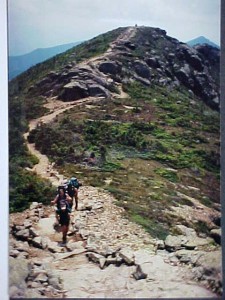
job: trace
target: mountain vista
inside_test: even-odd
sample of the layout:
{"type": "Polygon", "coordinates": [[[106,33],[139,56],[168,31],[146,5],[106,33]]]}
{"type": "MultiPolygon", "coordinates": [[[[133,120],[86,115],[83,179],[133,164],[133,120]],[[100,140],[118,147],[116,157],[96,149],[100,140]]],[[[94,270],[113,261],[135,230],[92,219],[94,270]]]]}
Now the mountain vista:
{"type": "Polygon", "coordinates": [[[14,56],[10,55],[9,56],[8,60],[9,60],[8,70],[9,74],[9,80],[10,80],[28,69],[33,66],[48,59],[73,47],[79,44],[81,42],[77,42],[73,43],[65,44],[47,48],[40,48],[26,54],[14,56]]]}
{"type": "Polygon", "coordinates": [[[19,259],[23,255],[23,285],[19,286],[13,274],[11,280],[11,296],[25,295],[67,297],[145,297],[185,297],[200,296],[213,297],[222,293],[221,274],[220,184],[219,81],[220,50],[207,44],[191,47],[167,35],[165,29],[135,26],[116,29],[94,38],[31,68],[9,82],[9,140],[10,226],[10,264],[13,271],[19,259]],[[80,194],[78,211],[72,212],[68,247],[61,247],[57,244],[60,234],[53,231],[54,213],[49,204],[55,194],[56,186],[71,176],[77,176],[83,183],[80,194]],[[122,276],[117,282],[118,266],[122,276]],[[38,263],[37,258],[43,258],[43,264],[38,263]],[[75,283],[71,278],[83,278],[75,283]],[[168,283],[162,278],[167,273],[168,283]],[[188,282],[192,285],[191,294],[188,282]],[[98,284],[94,278],[99,278],[98,284]]]}

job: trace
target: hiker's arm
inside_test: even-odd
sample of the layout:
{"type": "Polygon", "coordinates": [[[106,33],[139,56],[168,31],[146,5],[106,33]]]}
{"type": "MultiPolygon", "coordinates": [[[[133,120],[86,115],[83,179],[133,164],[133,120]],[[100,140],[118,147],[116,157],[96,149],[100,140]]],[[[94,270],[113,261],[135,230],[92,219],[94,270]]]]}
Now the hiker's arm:
{"type": "Polygon", "coordinates": [[[66,200],[70,202],[72,201],[72,199],[67,193],[66,195],[66,200]]]}
{"type": "Polygon", "coordinates": [[[51,201],[51,204],[56,204],[58,197],[58,195],[57,195],[54,200],[51,201]]]}

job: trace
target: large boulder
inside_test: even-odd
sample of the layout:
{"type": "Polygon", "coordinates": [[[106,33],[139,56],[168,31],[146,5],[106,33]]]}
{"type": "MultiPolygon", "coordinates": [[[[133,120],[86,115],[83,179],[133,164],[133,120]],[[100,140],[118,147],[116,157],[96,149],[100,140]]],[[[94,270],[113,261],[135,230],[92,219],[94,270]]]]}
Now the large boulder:
{"type": "Polygon", "coordinates": [[[103,86],[96,84],[92,83],[94,84],[89,85],[88,88],[89,95],[93,97],[104,97],[106,98],[110,96],[110,94],[103,86]]]}
{"type": "Polygon", "coordinates": [[[89,96],[88,90],[86,84],[85,84],[78,82],[70,82],[64,86],[62,91],[60,95],[59,94],[59,98],[65,101],[71,101],[80,99],[85,98],[89,96]]]}
{"type": "Polygon", "coordinates": [[[193,272],[198,280],[199,280],[207,282],[211,289],[215,292],[219,294],[222,294],[222,255],[221,250],[217,250],[217,251],[210,252],[206,252],[202,255],[200,257],[197,261],[196,266],[193,270],[193,272]]]}
{"type": "Polygon", "coordinates": [[[183,244],[187,242],[187,238],[185,236],[181,235],[176,236],[170,235],[169,234],[166,238],[165,243],[165,249],[169,251],[170,252],[175,251],[181,249],[183,244]]]}
{"type": "Polygon", "coordinates": [[[27,289],[26,280],[29,274],[29,268],[27,260],[22,258],[18,259],[17,259],[10,257],[9,260],[9,296],[13,298],[26,298],[27,296],[27,289]]]}
{"type": "Polygon", "coordinates": [[[156,69],[160,67],[160,65],[159,61],[157,57],[151,57],[146,59],[146,63],[147,63],[149,67],[156,69]]]}
{"type": "Polygon", "coordinates": [[[143,62],[139,61],[135,61],[134,65],[134,69],[137,75],[143,78],[149,79],[151,76],[150,70],[148,66],[143,62]]]}
{"type": "Polygon", "coordinates": [[[116,75],[116,74],[121,72],[121,66],[119,66],[116,62],[112,61],[108,61],[101,63],[99,66],[99,71],[104,72],[102,73],[109,74],[116,75]]]}

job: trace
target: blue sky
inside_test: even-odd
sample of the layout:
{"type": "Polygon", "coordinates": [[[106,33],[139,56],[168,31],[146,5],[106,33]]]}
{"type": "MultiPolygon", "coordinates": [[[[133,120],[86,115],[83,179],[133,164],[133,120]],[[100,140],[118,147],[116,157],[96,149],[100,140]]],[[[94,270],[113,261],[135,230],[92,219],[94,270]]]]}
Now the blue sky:
{"type": "Polygon", "coordinates": [[[220,43],[220,0],[8,0],[8,42],[10,55],[18,55],[27,53],[37,48],[44,48],[79,41],[87,40],[97,35],[122,26],[136,25],[135,24],[161,28],[166,30],[167,34],[183,42],[185,42],[202,35],[219,45],[220,43]]]}

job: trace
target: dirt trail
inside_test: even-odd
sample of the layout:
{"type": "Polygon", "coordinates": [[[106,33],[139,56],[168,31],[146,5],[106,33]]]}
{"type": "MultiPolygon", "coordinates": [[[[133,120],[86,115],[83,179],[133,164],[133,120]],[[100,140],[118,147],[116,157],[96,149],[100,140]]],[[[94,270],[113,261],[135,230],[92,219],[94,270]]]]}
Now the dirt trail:
{"type": "MultiPolygon", "coordinates": [[[[30,131],[37,127],[38,124],[51,122],[57,115],[78,105],[85,104],[93,103],[100,100],[99,99],[90,97],[75,101],[65,102],[56,99],[56,97],[48,98],[45,107],[49,109],[50,113],[39,118],[30,121],[29,126],[29,131],[23,135],[26,141],[30,131]]],[[[41,176],[49,179],[54,185],[58,185],[63,179],[63,175],[59,175],[58,173],[50,163],[48,157],[42,154],[35,149],[35,145],[27,143],[29,151],[33,154],[39,159],[39,163],[31,170],[34,171],[41,176]]],[[[130,27],[120,35],[115,41],[111,43],[109,48],[105,54],[89,59],[77,65],[80,67],[89,65],[94,63],[94,64],[108,56],[113,52],[115,47],[122,41],[127,40],[134,36],[136,32],[136,27],[130,27]]],[[[122,87],[118,84],[119,95],[111,95],[120,98],[128,98],[129,96],[124,91],[123,93],[122,87]]]]}
{"type": "MultiPolygon", "coordinates": [[[[90,237],[93,232],[94,243],[111,247],[121,247],[128,246],[135,251],[146,249],[148,251],[152,267],[151,276],[144,280],[135,280],[132,275],[136,266],[130,266],[122,265],[118,267],[111,265],[104,269],[100,269],[98,265],[88,261],[84,253],[62,260],[50,259],[51,268],[61,276],[66,293],[66,297],[81,298],[110,298],[114,297],[119,298],[141,298],[176,297],[180,298],[185,297],[215,297],[215,295],[192,280],[191,270],[186,267],[178,266],[173,266],[166,262],[169,254],[164,252],[157,254],[154,251],[154,242],[150,236],[138,225],[130,222],[123,217],[123,209],[115,206],[113,197],[108,194],[93,187],[84,186],[80,188],[79,197],[79,207],[84,209],[72,213],[71,221],[79,227],[79,223],[83,233],[90,237]],[[92,204],[92,210],[88,212],[84,207],[92,204]]],[[[76,106],[85,103],[93,103],[94,99],[89,98],[74,102],[62,102],[53,98],[48,100],[47,106],[52,112],[37,119],[31,121],[29,125],[29,130],[34,129],[40,122],[47,123],[51,122],[57,115],[76,106]]],[[[37,174],[49,179],[52,183],[56,185],[63,179],[63,175],[60,175],[49,162],[48,158],[35,149],[35,145],[27,143],[30,152],[39,158],[39,162],[33,169],[37,174]]],[[[41,218],[37,226],[37,229],[40,235],[50,239],[52,242],[61,240],[61,233],[54,233],[52,226],[54,219],[54,212],[52,211],[47,218],[41,218]]],[[[137,28],[131,27],[116,40],[112,43],[106,54],[110,54],[113,48],[122,40],[128,39],[135,34],[137,28]]],[[[102,57],[98,57],[82,63],[86,64],[96,61],[102,57]]],[[[74,244],[74,239],[72,235],[69,239],[68,246],[74,244]]],[[[129,96],[121,90],[120,98],[129,96]]],[[[27,141],[28,132],[24,136],[27,141]]],[[[57,253],[53,256],[57,258],[57,253]]]]}

